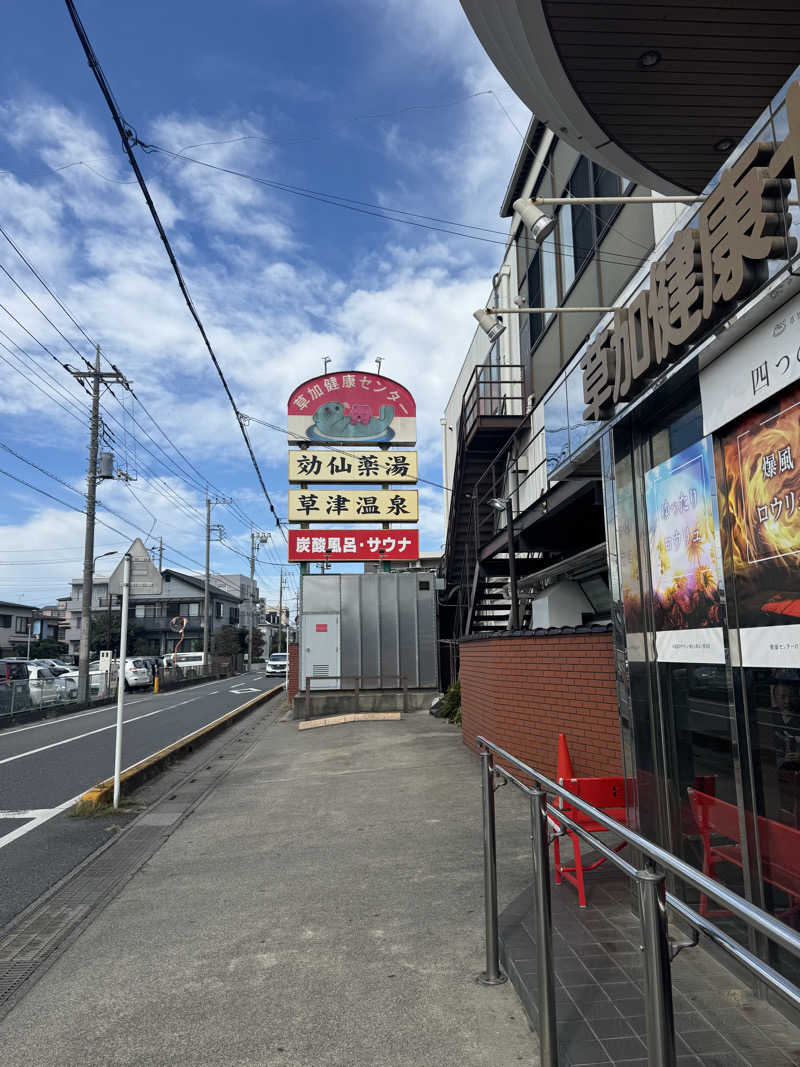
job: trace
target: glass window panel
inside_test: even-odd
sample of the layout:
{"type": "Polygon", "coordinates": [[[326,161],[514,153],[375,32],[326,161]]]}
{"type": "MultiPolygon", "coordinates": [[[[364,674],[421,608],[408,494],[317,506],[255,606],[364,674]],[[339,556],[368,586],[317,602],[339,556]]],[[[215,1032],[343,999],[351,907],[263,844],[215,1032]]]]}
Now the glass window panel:
{"type": "Polygon", "coordinates": [[[582,373],[577,366],[567,378],[566,388],[569,435],[569,452],[574,452],[598,430],[597,423],[583,421],[583,412],[585,405],[583,394],[583,384],[582,373]]]}
{"type": "MultiPolygon", "coordinates": [[[[528,271],[528,307],[541,307],[543,298],[542,283],[541,252],[533,258],[528,271]]],[[[530,314],[526,316],[530,321],[529,334],[531,348],[536,343],[543,330],[543,316],[539,314],[530,314]]]]}
{"type": "MultiPolygon", "coordinates": [[[[542,272],[542,284],[543,306],[553,307],[558,306],[558,292],[556,268],[556,253],[555,230],[542,243],[540,256],[542,272]]],[[[554,317],[551,313],[545,316],[546,324],[554,317]]]]}
{"type": "Polygon", "coordinates": [[[560,386],[552,391],[545,401],[544,408],[545,434],[545,444],[548,473],[556,466],[566,458],[569,453],[569,443],[567,419],[567,405],[566,382],[562,382],[560,386]]]}
{"type": "Polygon", "coordinates": [[[572,209],[568,207],[562,207],[558,213],[558,227],[561,262],[562,298],[572,285],[575,277],[575,268],[573,250],[572,209]]]}
{"type": "MultiPolygon", "coordinates": [[[[592,169],[593,175],[593,191],[592,195],[602,197],[619,195],[619,180],[617,175],[593,163],[592,169]]],[[[597,229],[601,234],[619,209],[619,205],[596,205],[597,229]]]]}
{"type": "Polygon", "coordinates": [[[141,604],[137,604],[135,607],[135,618],[145,618],[145,605],[141,604]]]}
{"type": "MultiPolygon", "coordinates": [[[[576,274],[579,272],[591,253],[594,245],[594,218],[592,210],[585,205],[576,204],[570,208],[572,216],[573,248],[573,258],[576,274]]],[[[570,180],[567,195],[581,198],[593,195],[590,162],[585,157],[580,159],[570,180]]]]}

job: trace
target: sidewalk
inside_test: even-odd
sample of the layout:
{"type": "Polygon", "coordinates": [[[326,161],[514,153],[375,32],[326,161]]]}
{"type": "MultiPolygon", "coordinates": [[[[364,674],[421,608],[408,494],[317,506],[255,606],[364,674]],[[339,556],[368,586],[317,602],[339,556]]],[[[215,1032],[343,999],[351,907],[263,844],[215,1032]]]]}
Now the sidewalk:
{"type": "MultiPolygon", "coordinates": [[[[457,1067],[538,1062],[537,1043],[511,984],[488,989],[473,982],[483,965],[482,847],[478,766],[454,727],[418,712],[398,722],[343,725],[299,732],[293,722],[265,725],[253,747],[0,1024],[2,1059],[7,1065],[279,1065],[283,1067],[457,1067]]],[[[524,804],[516,816],[505,814],[497,846],[503,900],[522,892],[530,871],[529,832],[524,804]]]]}

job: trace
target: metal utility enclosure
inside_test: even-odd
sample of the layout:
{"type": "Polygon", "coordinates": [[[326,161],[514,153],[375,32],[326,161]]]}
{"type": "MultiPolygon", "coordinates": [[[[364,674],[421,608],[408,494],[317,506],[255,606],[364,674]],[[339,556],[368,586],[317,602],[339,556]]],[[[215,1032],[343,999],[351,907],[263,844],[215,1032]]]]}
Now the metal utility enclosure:
{"type": "Polygon", "coordinates": [[[392,689],[399,688],[401,675],[409,689],[438,689],[438,642],[435,577],[431,571],[409,571],[388,573],[306,575],[301,578],[300,653],[300,688],[304,688],[306,676],[318,679],[332,677],[330,682],[314,681],[312,688],[353,688],[355,677],[363,689],[392,689]]]}

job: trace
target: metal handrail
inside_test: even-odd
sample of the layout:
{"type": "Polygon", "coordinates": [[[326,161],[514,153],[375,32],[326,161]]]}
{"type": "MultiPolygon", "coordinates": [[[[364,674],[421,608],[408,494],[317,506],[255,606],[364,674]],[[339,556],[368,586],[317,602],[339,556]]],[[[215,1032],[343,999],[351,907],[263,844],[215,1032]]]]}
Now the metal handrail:
{"type": "Polygon", "coordinates": [[[490,985],[504,979],[499,969],[499,950],[493,780],[496,776],[516,786],[530,798],[535,891],[533,895],[537,939],[539,1028],[542,1063],[547,1067],[558,1067],[558,1054],[550,897],[549,827],[555,826],[553,837],[562,835],[566,826],[636,882],[638,888],[645,968],[645,1001],[648,1060],[652,1067],[674,1067],[676,1057],[671,982],[671,958],[682,948],[695,944],[701,931],[796,1008],[800,1008],[800,989],[699,913],[665,890],[665,874],[653,871],[656,864],[721,903],[745,923],[800,958],[800,934],[616,820],[480,735],[476,741],[481,753],[483,805],[487,967],[480,979],[490,985]],[[546,799],[550,792],[639,850],[649,865],[640,871],[546,799]],[[667,906],[677,913],[696,931],[692,942],[669,943],[666,919],[667,906]],[[516,768],[535,783],[529,787],[505,767],[494,766],[495,755],[516,768]]]}
{"type": "MultiPolygon", "coordinates": [[[[800,959],[800,935],[782,922],[692,867],[687,863],[609,816],[522,762],[505,750],[482,737],[477,737],[477,744],[509,762],[535,781],[548,792],[566,800],[571,806],[617,834],[665,870],[676,875],[704,894],[709,895],[746,922],[800,959]]],[[[551,809],[559,818],[558,809],[551,809]]]]}

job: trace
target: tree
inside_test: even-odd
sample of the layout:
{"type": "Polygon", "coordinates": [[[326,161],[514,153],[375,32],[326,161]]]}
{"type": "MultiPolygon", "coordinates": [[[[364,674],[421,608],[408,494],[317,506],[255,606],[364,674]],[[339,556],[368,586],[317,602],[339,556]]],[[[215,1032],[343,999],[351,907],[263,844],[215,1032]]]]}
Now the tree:
{"type": "Polygon", "coordinates": [[[52,638],[44,638],[31,642],[31,656],[34,658],[50,658],[57,659],[68,654],[68,644],[64,642],[60,642],[52,638]]]}
{"type": "Polygon", "coordinates": [[[251,662],[261,658],[264,651],[264,639],[263,634],[259,629],[253,628],[253,648],[249,657],[251,662]]]}
{"type": "Polygon", "coordinates": [[[247,632],[242,628],[236,628],[232,626],[222,626],[214,636],[214,650],[216,655],[223,656],[238,656],[246,649],[247,632]]]}
{"type": "MultiPolygon", "coordinates": [[[[107,611],[100,610],[92,614],[90,633],[90,654],[94,655],[103,650],[118,652],[120,643],[120,625],[121,615],[119,611],[111,613],[110,617],[107,611]]],[[[148,639],[145,630],[129,617],[127,629],[127,654],[131,655],[146,651],[148,639]]]]}

